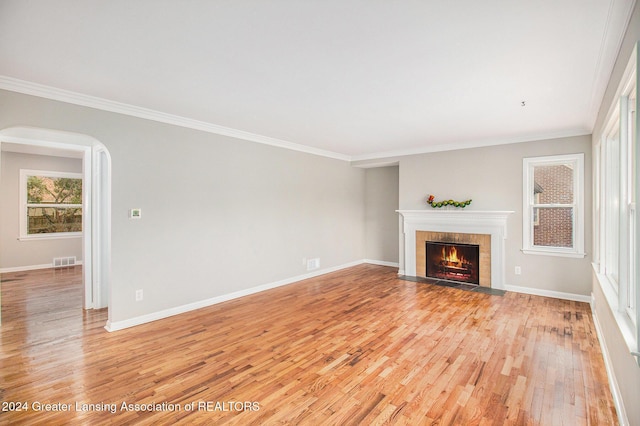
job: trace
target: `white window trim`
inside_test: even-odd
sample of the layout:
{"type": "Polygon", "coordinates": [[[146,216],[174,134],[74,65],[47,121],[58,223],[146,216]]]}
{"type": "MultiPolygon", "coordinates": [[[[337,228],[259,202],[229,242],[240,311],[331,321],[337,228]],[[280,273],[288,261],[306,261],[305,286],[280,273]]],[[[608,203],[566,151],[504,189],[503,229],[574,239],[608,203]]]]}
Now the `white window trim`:
{"type": "MultiPolygon", "coordinates": [[[[526,254],[581,258],[586,256],[584,249],[584,153],[577,153],[564,155],[523,158],[523,243],[522,252],[526,254]],[[573,235],[573,248],[535,246],[532,239],[533,231],[533,220],[531,208],[534,196],[533,167],[544,165],[563,164],[572,163],[574,167],[574,177],[573,204],[570,205],[574,212],[573,235]]],[[[553,207],[570,206],[566,205],[548,205],[553,207]]]]}
{"type": "MultiPolygon", "coordinates": [[[[50,171],[42,170],[20,169],[20,202],[19,206],[20,210],[19,214],[20,220],[20,235],[18,239],[22,241],[57,239],[74,238],[82,238],[83,232],[65,232],[41,234],[28,234],[27,213],[27,180],[28,176],[43,176],[57,178],[62,178],[83,179],[82,173],[77,173],[50,171]]],[[[73,205],[67,204],[62,207],[84,207],[81,205],[73,205]]],[[[41,206],[48,207],[57,207],[57,204],[47,204],[41,206]]]]}

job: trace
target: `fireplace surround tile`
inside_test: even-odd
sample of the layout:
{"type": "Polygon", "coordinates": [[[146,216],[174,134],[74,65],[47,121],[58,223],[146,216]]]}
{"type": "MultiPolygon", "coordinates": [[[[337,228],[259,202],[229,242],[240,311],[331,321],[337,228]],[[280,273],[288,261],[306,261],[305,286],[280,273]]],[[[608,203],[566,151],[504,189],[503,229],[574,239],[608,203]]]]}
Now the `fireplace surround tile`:
{"type": "Polygon", "coordinates": [[[422,277],[426,277],[426,241],[432,241],[457,244],[473,244],[478,245],[480,249],[479,258],[479,269],[480,273],[479,280],[479,285],[485,287],[491,287],[491,235],[487,234],[476,234],[456,233],[423,231],[416,231],[416,276],[422,277]]]}

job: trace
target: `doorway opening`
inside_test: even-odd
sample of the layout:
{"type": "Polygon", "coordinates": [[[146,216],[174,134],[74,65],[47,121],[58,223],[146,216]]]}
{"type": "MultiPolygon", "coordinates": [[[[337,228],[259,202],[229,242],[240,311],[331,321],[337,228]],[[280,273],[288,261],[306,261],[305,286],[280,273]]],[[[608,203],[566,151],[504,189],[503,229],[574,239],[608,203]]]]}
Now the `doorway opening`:
{"type": "MultiPolygon", "coordinates": [[[[97,140],[91,136],[54,130],[24,127],[12,127],[0,131],[0,159],[4,150],[8,150],[45,155],[65,156],[81,158],[83,183],[82,200],[83,209],[82,228],[82,259],[83,305],[84,309],[97,309],[109,307],[110,293],[110,271],[111,247],[110,238],[111,218],[110,214],[111,208],[111,160],[108,150],[97,140]]],[[[0,282],[0,294],[2,290],[0,282]]]]}

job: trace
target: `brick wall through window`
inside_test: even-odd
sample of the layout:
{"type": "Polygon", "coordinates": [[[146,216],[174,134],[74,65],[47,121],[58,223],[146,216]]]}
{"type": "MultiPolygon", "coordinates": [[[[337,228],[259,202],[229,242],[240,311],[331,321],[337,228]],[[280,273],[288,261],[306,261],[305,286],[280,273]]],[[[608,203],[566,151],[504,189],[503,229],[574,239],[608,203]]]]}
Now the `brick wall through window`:
{"type": "Polygon", "coordinates": [[[533,243],[537,246],[562,247],[573,247],[573,218],[574,210],[571,206],[561,207],[552,207],[548,205],[572,204],[574,195],[573,169],[569,165],[561,164],[559,165],[552,165],[536,166],[534,170],[534,178],[536,197],[536,202],[541,205],[533,209],[536,218],[533,231],[533,243]]]}

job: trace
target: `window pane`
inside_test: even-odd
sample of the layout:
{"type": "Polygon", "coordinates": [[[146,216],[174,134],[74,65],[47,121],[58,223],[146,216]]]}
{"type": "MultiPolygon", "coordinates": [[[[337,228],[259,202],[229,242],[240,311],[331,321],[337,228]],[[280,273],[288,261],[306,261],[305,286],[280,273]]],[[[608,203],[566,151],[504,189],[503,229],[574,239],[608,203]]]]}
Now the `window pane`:
{"type": "Polygon", "coordinates": [[[569,163],[566,164],[534,166],[534,195],[540,204],[573,204],[573,165],[569,163]]]}
{"type": "Polygon", "coordinates": [[[28,176],[27,181],[27,193],[28,203],[47,204],[82,204],[82,179],[68,178],[57,178],[45,176],[28,176]]]}
{"type": "Polygon", "coordinates": [[[82,208],[77,207],[73,208],[35,207],[27,207],[28,223],[28,234],[54,233],[67,232],[82,232],[82,208]]]}
{"type": "Polygon", "coordinates": [[[533,217],[537,218],[537,224],[533,225],[534,242],[534,246],[573,248],[573,208],[533,208],[533,217]]]}
{"type": "Polygon", "coordinates": [[[605,218],[605,274],[609,279],[615,291],[618,292],[619,280],[619,259],[620,213],[620,143],[619,120],[614,131],[606,140],[605,186],[605,192],[604,196],[605,208],[604,214],[605,218]]]}
{"type": "MultiPolygon", "coordinates": [[[[630,211],[629,223],[630,247],[629,259],[630,271],[630,277],[628,289],[628,306],[634,313],[636,309],[636,295],[638,285],[637,278],[637,262],[638,244],[636,235],[637,211],[637,204],[634,209],[630,211]]],[[[637,203],[636,197],[637,189],[637,170],[638,166],[636,161],[637,155],[637,113],[635,108],[630,108],[629,120],[630,126],[630,145],[631,149],[630,162],[630,183],[629,188],[631,196],[629,200],[633,203],[637,203]]],[[[630,105],[636,106],[637,88],[634,89],[629,98],[630,105]]],[[[637,319],[632,314],[631,319],[637,319]]]]}
{"type": "MultiPolygon", "coordinates": [[[[630,186],[631,202],[636,202],[636,193],[637,171],[638,166],[635,160],[637,155],[637,112],[631,108],[629,116],[630,129],[629,131],[630,139],[629,144],[631,148],[630,159],[630,186]]],[[[636,100],[635,99],[636,95],[635,89],[630,100],[631,104],[635,104],[636,100]]]]}
{"type": "MultiPolygon", "coordinates": [[[[630,234],[629,249],[629,282],[627,298],[627,306],[634,312],[636,308],[636,297],[637,285],[636,270],[637,266],[636,261],[637,245],[636,232],[636,212],[634,209],[630,216],[629,228],[630,234]]],[[[633,315],[631,319],[635,319],[633,315]]]]}

